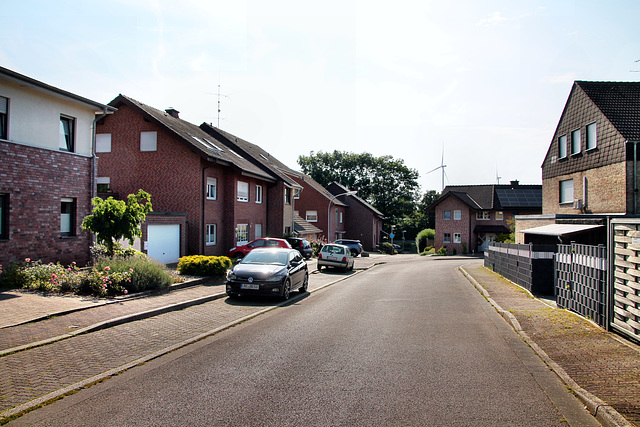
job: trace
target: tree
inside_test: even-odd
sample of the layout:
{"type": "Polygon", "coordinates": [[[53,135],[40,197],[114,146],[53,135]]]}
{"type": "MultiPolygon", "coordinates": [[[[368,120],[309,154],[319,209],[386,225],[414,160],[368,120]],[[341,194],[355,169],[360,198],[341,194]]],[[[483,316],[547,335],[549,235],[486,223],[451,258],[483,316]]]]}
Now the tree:
{"type": "Polygon", "coordinates": [[[141,223],[146,219],[146,214],[152,211],[151,197],[149,193],[139,189],[138,194],[130,194],[126,203],[121,200],[117,200],[110,197],[105,200],[97,197],[92,199],[93,212],[82,221],[82,228],[96,234],[96,241],[105,245],[109,256],[113,256],[115,250],[116,242],[123,238],[128,239],[129,243],[133,244],[134,238],[142,236],[141,223]]]}
{"type": "Polygon", "coordinates": [[[309,175],[320,184],[326,187],[332,182],[337,182],[353,190],[358,189],[358,195],[384,214],[393,224],[398,219],[409,217],[414,213],[419,195],[418,171],[407,167],[402,159],[395,159],[390,155],[375,157],[369,153],[358,154],[336,151],[332,153],[326,153],[321,151],[317,153],[311,152],[309,156],[300,156],[297,161],[303,172],[309,175]]]}

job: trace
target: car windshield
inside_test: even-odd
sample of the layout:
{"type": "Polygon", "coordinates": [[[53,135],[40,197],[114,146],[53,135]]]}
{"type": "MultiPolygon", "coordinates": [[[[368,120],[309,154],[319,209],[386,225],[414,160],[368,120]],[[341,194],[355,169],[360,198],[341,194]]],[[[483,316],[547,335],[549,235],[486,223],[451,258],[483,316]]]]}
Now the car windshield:
{"type": "Polygon", "coordinates": [[[344,254],[344,248],[338,246],[330,245],[326,245],[322,250],[322,252],[324,252],[332,254],[344,254]]]}
{"type": "Polygon", "coordinates": [[[262,264],[283,265],[287,265],[288,259],[288,252],[284,251],[261,251],[255,250],[250,252],[242,259],[241,264],[262,264]]]}

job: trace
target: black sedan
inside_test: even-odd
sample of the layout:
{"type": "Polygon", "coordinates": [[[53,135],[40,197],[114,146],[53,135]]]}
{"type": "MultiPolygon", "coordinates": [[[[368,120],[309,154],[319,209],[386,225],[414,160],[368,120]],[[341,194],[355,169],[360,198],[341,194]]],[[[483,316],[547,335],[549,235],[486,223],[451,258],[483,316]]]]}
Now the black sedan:
{"type": "Polygon", "coordinates": [[[251,251],[236,265],[228,272],[226,283],[226,293],[231,297],[242,295],[278,296],[284,300],[288,299],[291,291],[297,290],[301,293],[306,292],[308,287],[308,266],[298,251],[293,249],[277,248],[259,248],[251,251]]]}

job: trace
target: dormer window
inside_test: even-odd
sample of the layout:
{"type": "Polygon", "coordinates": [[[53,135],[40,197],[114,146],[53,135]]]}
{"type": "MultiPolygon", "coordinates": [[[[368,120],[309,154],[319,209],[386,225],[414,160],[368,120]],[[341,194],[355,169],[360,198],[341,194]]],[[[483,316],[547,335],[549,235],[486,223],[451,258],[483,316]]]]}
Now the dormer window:
{"type": "Polygon", "coordinates": [[[581,129],[577,129],[571,132],[571,155],[576,155],[580,153],[581,151],[581,129]]]}
{"type": "Polygon", "coordinates": [[[559,155],[557,156],[561,159],[567,157],[567,135],[563,135],[558,138],[558,151],[559,155]]]}

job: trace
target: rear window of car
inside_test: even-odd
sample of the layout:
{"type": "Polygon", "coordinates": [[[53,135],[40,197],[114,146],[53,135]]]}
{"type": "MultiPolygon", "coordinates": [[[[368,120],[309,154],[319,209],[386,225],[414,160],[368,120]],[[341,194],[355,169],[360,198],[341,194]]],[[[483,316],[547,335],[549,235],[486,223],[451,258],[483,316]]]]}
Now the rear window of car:
{"type": "Polygon", "coordinates": [[[324,252],[334,254],[344,254],[344,248],[343,248],[339,246],[331,245],[327,245],[321,250],[324,252]]]}

